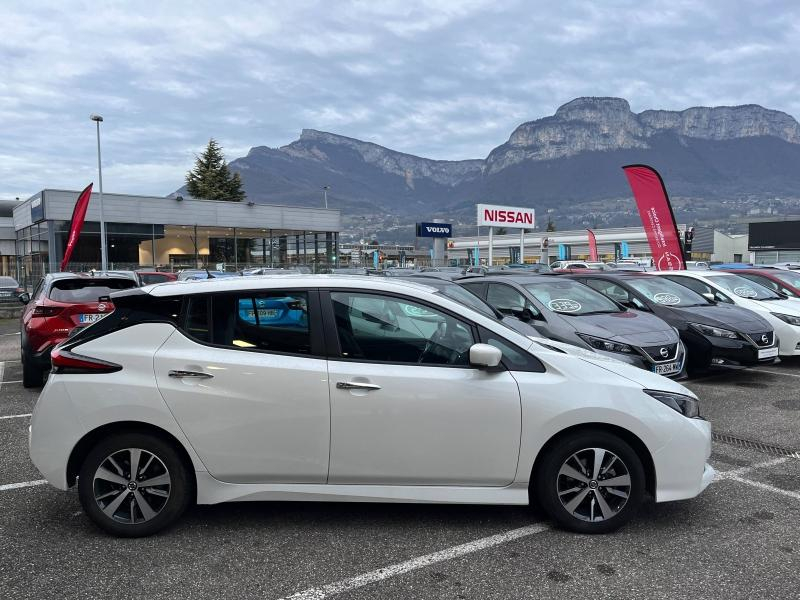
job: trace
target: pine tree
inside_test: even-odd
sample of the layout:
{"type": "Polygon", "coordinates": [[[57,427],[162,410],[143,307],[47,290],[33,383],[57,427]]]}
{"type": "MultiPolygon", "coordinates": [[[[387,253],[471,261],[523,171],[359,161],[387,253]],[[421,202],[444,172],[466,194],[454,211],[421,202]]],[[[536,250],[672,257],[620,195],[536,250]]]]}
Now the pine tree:
{"type": "Polygon", "coordinates": [[[236,172],[232,175],[222,153],[222,149],[216,141],[212,138],[201,155],[196,157],[195,166],[186,176],[187,191],[192,197],[211,200],[235,201],[239,202],[246,198],[240,175],[236,172]]]}

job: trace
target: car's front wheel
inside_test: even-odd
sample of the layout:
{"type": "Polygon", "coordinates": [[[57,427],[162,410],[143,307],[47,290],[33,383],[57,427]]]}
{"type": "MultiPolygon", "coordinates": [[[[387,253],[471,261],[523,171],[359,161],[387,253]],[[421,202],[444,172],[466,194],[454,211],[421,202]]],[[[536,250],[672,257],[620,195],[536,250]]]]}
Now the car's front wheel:
{"type": "Polygon", "coordinates": [[[174,523],[190,503],[193,493],[193,483],[182,458],[172,445],[159,437],[144,433],[126,433],[111,436],[102,440],[89,452],[81,468],[78,483],[79,497],[86,514],[101,528],[112,534],[125,537],[140,537],[150,535],[174,523]]]}
{"type": "Polygon", "coordinates": [[[534,480],[535,491],[542,507],[549,516],[564,528],[581,533],[607,533],[618,529],[633,516],[642,502],[645,486],[645,474],[641,459],[625,440],[604,431],[584,431],[561,440],[547,452],[534,480]]]}

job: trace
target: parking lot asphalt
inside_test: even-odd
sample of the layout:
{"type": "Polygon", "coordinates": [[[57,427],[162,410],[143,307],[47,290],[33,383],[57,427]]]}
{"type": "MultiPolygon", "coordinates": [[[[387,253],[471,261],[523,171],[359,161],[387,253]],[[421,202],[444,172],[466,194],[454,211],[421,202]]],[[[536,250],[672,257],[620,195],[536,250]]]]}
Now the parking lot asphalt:
{"type": "Polygon", "coordinates": [[[713,444],[712,464],[720,471],[718,479],[695,500],[664,504],[646,503],[635,520],[617,533],[605,536],[584,536],[558,531],[535,510],[522,507],[363,504],[247,503],[194,507],[176,527],[151,538],[132,540],[114,539],[96,529],[83,514],[75,491],[61,492],[43,484],[27,453],[27,428],[38,391],[22,389],[17,322],[0,321],[0,584],[0,599],[35,598],[250,598],[266,599],[467,598],[798,598],[800,576],[800,459],[781,455],[781,449],[800,450],[800,359],[753,370],[712,374],[686,383],[702,400],[702,410],[718,434],[733,436],[713,444]],[[761,448],[745,447],[747,442],[761,442],[761,448]]]}

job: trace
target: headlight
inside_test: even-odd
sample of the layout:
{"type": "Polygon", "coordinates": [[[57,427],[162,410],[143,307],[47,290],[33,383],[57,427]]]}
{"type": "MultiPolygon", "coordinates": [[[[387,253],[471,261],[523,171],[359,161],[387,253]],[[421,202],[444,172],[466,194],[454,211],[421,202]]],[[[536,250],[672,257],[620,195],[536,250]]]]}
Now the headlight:
{"type": "Polygon", "coordinates": [[[714,337],[718,337],[732,339],[739,339],[739,335],[734,331],[722,328],[707,325],[699,323],[690,323],[690,325],[698,330],[705,335],[714,337]]]}
{"type": "Polygon", "coordinates": [[[581,338],[589,344],[592,348],[603,351],[630,354],[635,353],[633,348],[629,345],[599,338],[584,334],[578,334],[581,338]]]}
{"type": "Polygon", "coordinates": [[[644,390],[645,393],[687,417],[688,418],[700,418],[699,404],[698,400],[692,397],[685,395],[671,392],[651,390],[644,390]]]}
{"type": "Polygon", "coordinates": [[[796,326],[800,326],[800,317],[789,315],[778,313],[770,313],[774,316],[789,324],[796,326]]]}

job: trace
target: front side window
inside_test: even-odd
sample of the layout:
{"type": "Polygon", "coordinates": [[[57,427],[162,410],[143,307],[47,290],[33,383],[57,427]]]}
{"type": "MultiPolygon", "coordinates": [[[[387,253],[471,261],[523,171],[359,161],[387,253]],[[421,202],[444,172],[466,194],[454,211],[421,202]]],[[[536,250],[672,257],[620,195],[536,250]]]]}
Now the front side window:
{"type": "Polygon", "coordinates": [[[773,274],[773,277],[777,278],[783,282],[796,288],[800,288],[800,273],[791,271],[781,271],[773,274]]]}
{"type": "Polygon", "coordinates": [[[472,330],[467,324],[436,309],[411,301],[390,296],[344,292],[333,292],[331,296],[342,357],[359,360],[414,364],[469,366],[469,349],[474,343],[472,330]]]}

